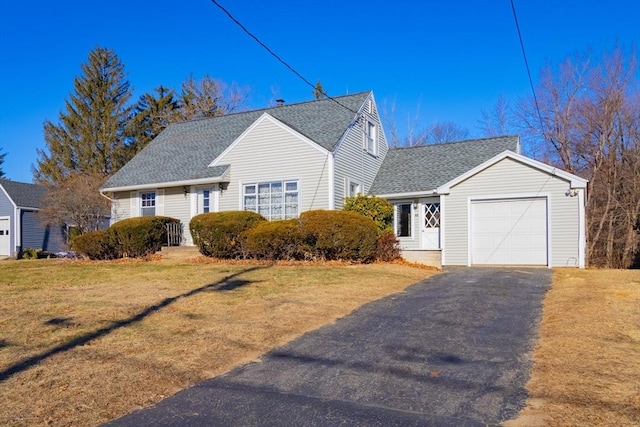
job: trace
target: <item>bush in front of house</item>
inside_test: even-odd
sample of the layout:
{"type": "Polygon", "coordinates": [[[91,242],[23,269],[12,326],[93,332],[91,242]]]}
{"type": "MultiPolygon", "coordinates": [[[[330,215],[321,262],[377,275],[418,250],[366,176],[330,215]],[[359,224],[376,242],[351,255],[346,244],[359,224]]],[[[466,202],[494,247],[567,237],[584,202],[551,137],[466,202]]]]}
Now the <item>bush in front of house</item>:
{"type": "Polygon", "coordinates": [[[376,224],[380,235],[388,231],[392,231],[394,209],[392,204],[385,199],[376,196],[358,195],[357,196],[345,198],[343,210],[356,212],[367,217],[372,219],[376,224]]]}
{"type": "Polygon", "coordinates": [[[111,229],[104,229],[75,236],[71,242],[71,247],[74,252],[93,260],[101,260],[114,259],[120,256],[117,247],[115,236],[111,229]]]}
{"type": "Polygon", "coordinates": [[[250,229],[259,223],[267,220],[258,213],[247,211],[225,211],[225,212],[203,213],[192,218],[189,225],[194,244],[198,247],[200,252],[205,256],[223,258],[246,258],[248,255],[246,248],[246,231],[250,229]]]}
{"type": "Polygon", "coordinates": [[[114,236],[119,255],[125,257],[142,257],[159,251],[167,239],[167,224],[181,222],[177,219],[163,216],[144,216],[125,219],[115,223],[108,229],[114,236]]]}
{"type": "Polygon", "coordinates": [[[399,241],[395,234],[391,231],[386,231],[379,236],[377,241],[376,256],[375,255],[376,260],[384,262],[391,262],[401,258],[401,253],[399,245],[399,241]]]}
{"type": "Polygon", "coordinates": [[[246,247],[248,254],[251,258],[271,260],[294,260],[303,258],[302,241],[302,237],[298,225],[298,219],[290,219],[288,220],[268,221],[260,222],[245,232],[246,242],[246,247]]]}
{"type": "Polygon", "coordinates": [[[378,234],[378,227],[373,220],[355,212],[347,211],[316,210],[303,212],[298,220],[298,224],[303,244],[303,249],[307,255],[319,260],[347,260],[367,262],[372,261],[375,257],[378,234]]]}

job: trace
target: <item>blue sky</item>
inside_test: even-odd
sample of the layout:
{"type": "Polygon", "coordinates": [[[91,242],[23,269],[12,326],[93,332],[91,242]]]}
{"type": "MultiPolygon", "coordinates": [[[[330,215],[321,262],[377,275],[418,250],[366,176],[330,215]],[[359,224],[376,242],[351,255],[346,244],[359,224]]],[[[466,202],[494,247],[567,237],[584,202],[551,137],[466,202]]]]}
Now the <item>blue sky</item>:
{"type": "MultiPolygon", "coordinates": [[[[481,109],[491,109],[501,92],[512,103],[530,92],[509,0],[393,1],[346,2],[342,1],[219,0],[235,17],[313,83],[319,79],[328,93],[333,96],[373,89],[378,104],[396,104],[400,124],[419,107],[419,119],[424,125],[437,121],[450,120],[468,128],[473,136],[482,136],[477,125],[481,109]]],[[[249,38],[209,0],[113,0],[106,2],[80,1],[28,1],[0,0],[0,149],[7,154],[3,168],[9,179],[30,182],[37,148],[45,148],[42,126],[45,119],[58,123],[58,115],[90,50],[98,45],[115,50],[124,64],[135,93],[133,99],[161,84],[176,88],[191,73],[198,79],[206,74],[250,88],[249,106],[259,108],[272,104],[274,99],[283,98],[288,103],[310,100],[312,90],[249,38]]],[[[590,48],[596,52],[612,49],[616,42],[628,50],[640,40],[640,3],[636,0],[514,0],[534,81],[545,63],[555,63],[576,52],[590,48]]]]}

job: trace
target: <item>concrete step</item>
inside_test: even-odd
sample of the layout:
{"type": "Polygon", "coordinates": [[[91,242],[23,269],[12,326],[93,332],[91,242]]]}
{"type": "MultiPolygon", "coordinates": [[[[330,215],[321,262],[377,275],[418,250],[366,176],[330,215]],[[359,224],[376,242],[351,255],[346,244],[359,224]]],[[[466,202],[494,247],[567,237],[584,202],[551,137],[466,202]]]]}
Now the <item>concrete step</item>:
{"type": "Polygon", "coordinates": [[[201,255],[197,247],[193,246],[164,246],[159,253],[162,255],[163,259],[183,259],[196,257],[201,255]]]}

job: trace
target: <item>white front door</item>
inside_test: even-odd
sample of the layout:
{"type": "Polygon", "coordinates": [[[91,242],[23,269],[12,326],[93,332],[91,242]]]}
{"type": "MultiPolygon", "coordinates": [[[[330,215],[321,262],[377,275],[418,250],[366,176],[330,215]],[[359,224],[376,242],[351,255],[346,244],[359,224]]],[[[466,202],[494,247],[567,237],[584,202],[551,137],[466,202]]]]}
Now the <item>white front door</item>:
{"type": "Polygon", "coordinates": [[[420,205],[422,210],[421,215],[421,249],[432,250],[441,249],[440,240],[440,204],[439,199],[429,199],[427,200],[422,200],[420,205]]]}
{"type": "Polygon", "coordinates": [[[10,221],[8,217],[0,218],[0,256],[11,256],[10,243],[10,221]]]}

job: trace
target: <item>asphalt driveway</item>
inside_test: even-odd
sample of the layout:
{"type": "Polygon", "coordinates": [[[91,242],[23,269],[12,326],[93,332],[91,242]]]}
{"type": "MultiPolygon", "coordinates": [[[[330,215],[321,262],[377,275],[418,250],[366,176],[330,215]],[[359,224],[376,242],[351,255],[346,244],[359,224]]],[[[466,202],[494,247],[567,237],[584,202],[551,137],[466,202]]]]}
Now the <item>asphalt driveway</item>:
{"type": "Polygon", "coordinates": [[[265,355],[260,361],[242,366],[225,375],[202,382],[155,405],[111,422],[109,426],[359,426],[468,426],[497,424],[515,416],[527,400],[525,387],[531,365],[529,357],[534,345],[543,297],[551,282],[551,270],[545,269],[455,268],[412,286],[405,291],[363,306],[350,315],[304,336],[265,355]]]}

